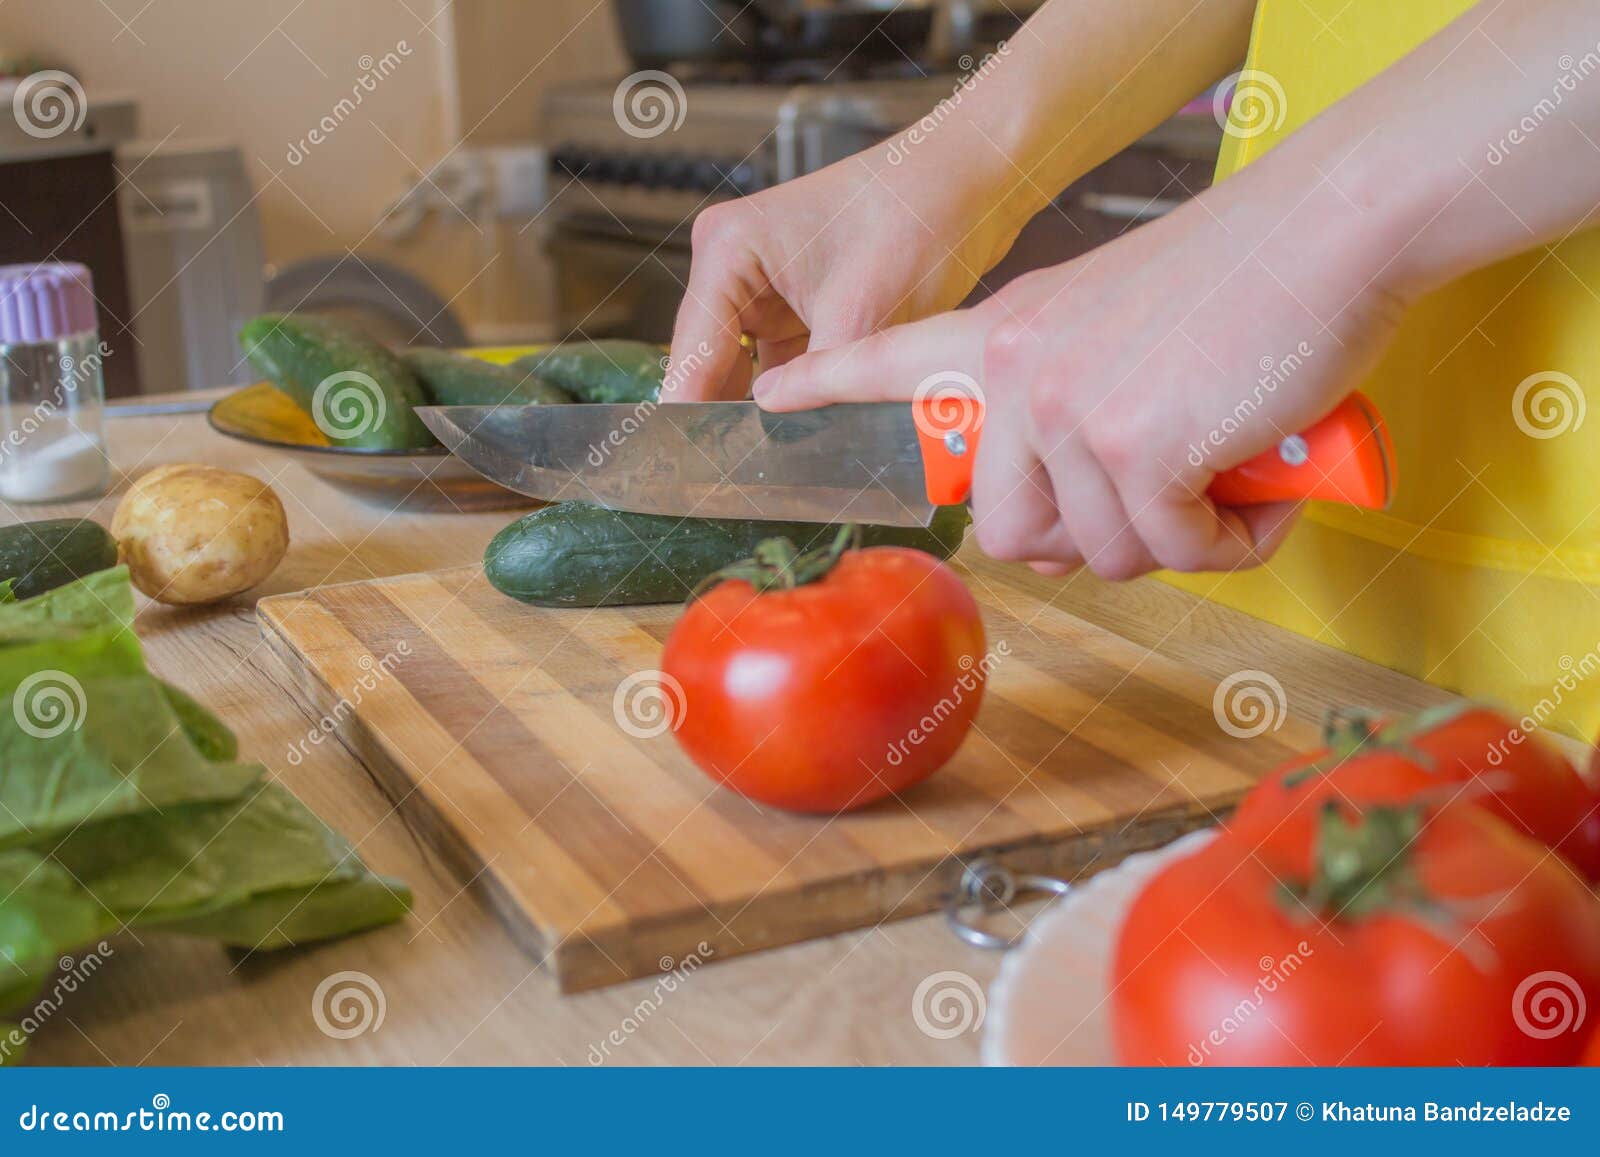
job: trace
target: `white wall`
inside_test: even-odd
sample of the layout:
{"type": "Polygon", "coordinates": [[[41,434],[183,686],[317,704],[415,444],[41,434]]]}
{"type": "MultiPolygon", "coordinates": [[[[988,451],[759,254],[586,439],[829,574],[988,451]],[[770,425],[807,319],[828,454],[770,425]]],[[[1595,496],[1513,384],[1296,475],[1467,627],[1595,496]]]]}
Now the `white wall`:
{"type": "Polygon", "coordinates": [[[269,262],[353,249],[404,264],[423,276],[470,321],[506,325],[544,310],[541,263],[533,237],[514,228],[433,223],[407,243],[389,243],[376,229],[385,208],[418,176],[468,135],[473,142],[526,139],[536,128],[538,94],[551,79],[622,72],[608,0],[241,0],[5,0],[0,5],[0,42],[8,54],[39,53],[56,59],[90,91],[128,92],[141,100],[143,136],[226,139],[242,148],[255,183],[269,262]],[[337,123],[319,144],[308,137],[329,116],[337,123]]]}

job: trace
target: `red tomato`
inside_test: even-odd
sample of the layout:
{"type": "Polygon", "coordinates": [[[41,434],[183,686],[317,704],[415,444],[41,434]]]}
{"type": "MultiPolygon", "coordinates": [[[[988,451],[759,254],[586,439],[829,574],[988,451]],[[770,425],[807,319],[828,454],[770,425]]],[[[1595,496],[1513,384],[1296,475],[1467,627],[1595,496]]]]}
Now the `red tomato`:
{"type": "Polygon", "coordinates": [[[1600,1006],[1600,903],[1571,871],[1540,846],[1479,809],[1458,804],[1435,809],[1374,809],[1359,817],[1330,817],[1319,836],[1318,875],[1309,878],[1285,863],[1280,843],[1251,846],[1231,833],[1160,872],[1136,898],[1119,936],[1113,967],[1113,1024],[1118,1053],[1125,1064],[1330,1065],[1570,1065],[1583,1049],[1576,1009],[1600,1006]]]}
{"type": "Polygon", "coordinates": [[[1587,1048],[1580,1062],[1583,1066],[1594,1067],[1600,1067],[1600,1027],[1590,1036],[1587,1048]]]}
{"type": "Polygon", "coordinates": [[[1434,801],[1453,799],[1474,803],[1549,847],[1559,849],[1589,880],[1600,880],[1600,793],[1578,773],[1560,751],[1536,734],[1524,732],[1516,721],[1487,708],[1470,706],[1430,712],[1383,724],[1372,741],[1341,760],[1324,752],[1271,774],[1244,799],[1229,826],[1242,832],[1270,830],[1290,812],[1302,807],[1313,815],[1328,798],[1354,799],[1374,803],[1400,802],[1425,793],[1434,801]]]}
{"type": "Polygon", "coordinates": [[[758,591],[744,579],[724,581],[691,603],[665,643],[662,670],[683,688],[683,712],[675,736],[706,774],[754,800],[797,811],[827,813],[859,807],[919,782],[947,762],[959,747],[977,711],[987,673],[984,630],[976,603],[955,572],[926,553],[901,547],[846,551],[825,577],[793,588],[758,591]]]}

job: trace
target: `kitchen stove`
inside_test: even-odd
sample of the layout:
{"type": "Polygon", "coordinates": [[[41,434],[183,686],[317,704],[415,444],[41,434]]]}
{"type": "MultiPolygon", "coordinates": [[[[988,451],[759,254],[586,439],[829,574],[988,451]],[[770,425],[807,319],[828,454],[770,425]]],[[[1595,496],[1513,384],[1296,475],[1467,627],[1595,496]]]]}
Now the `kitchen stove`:
{"type": "Polygon", "coordinates": [[[731,80],[711,69],[708,78],[681,84],[679,94],[658,86],[663,116],[682,119],[677,126],[635,124],[616,100],[641,91],[607,83],[576,84],[555,90],[544,109],[552,146],[552,172],[564,194],[554,210],[559,219],[591,217],[629,225],[648,219],[653,234],[685,228],[696,211],[718,200],[745,195],[822,167],[886,137],[921,116],[956,86],[954,75],[886,80],[835,80],[767,83],[731,80]]]}
{"type": "MultiPolygon", "coordinates": [[[[707,64],[679,69],[676,78],[660,72],[638,72],[620,82],[581,82],[554,87],[547,93],[543,111],[550,154],[552,199],[546,215],[562,333],[667,340],[689,271],[691,222],[705,208],[809,173],[890,137],[922,117],[954,91],[961,77],[952,72],[928,74],[910,59],[854,66],[795,62],[762,65],[707,64]]],[[[1137,222],[1164,211],[1207,183],[1221,133],[1208,113],[1171,122],[1140,143],[1149,156],[1141,166],[1116,157],[1110,164],[1114,179],[1093,175],[1067,194],[1084,198],[1046,211],[1041,228],[1024,234],[996,285],[1020,271],[1069,259],[1137,222]]]]}
{"type": "Polygon", "coordinates": [[[658,79],[650,90],[600,81],[558,86],[547,95],[544,111],[551,148],[552,203],[547,211],[563,332],[620,332],[660,340],[667,338],[688,271],[690,227],[696,215],[711,204],[752,193],[820,168],[882,140],[919,118],[956,88],[955,74],[925,76],[909,61],[888,69],[856,70],[799,64],[781,65],[752,79],[749,70],[704,65],[670,87],[658,79]],[[632,109],[653,107],[655,120],[634,119],[632,109]]]}

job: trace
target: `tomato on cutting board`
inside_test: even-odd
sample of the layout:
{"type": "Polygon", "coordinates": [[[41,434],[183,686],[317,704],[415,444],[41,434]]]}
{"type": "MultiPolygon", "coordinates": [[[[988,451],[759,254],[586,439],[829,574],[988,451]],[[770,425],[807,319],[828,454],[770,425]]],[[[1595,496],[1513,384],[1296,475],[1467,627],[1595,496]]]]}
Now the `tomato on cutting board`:
{"type": "Polygon", "coordinates": [[[1329,798],[1396,804],[1420,795],[1434,801],[1466,801],[1504,819],[1521,832],[1562,853],[1591,881],[1600,880],[1600,791],[1580,774],[1556,747],[1537,734],[1523,731],[1518,721],[1486,707],[1460,703],[1389,721],[1357,711],[1334,717],[1328,728],[1328,748],[1268,775],[1240,804],[1228,826],[1239,833],[1269,833],[1294,812],[1310,823],[1329,798]]]}
{"type": "Polygon", "coordinates": [[[692,601],[666,641],[661,668],[682,687],[682,713],[674,734],[687,753],[710,777],[759,802],[802,812],[829,813],[859,807],[918,783],[946,763],[960,746],[980,705],[986,674],[984,630],[975,600],[952,569],[923,551],[893,547],[850,549],[844,533],[828,548],[796,556],[792,545],[780,539],[761,544],[756,558],[711,576],[710,588],[692,601]]]}
{"type": "Polygon", "coordinates": [[[1587,1048],[1580,1062],[1583,1066],[1594,1067],[1600,1067],[1600,1027],[1596,1029],[1590,1036],[1587,1048]]]}
{"type": "Polygon", "coordinates": [[[1309,854],[1288,856],[1286,840],[1251,844],[1229,833],[1160,872],[1136,898],[1120,932],[1113,965],[1113,1026],[1120,1059],[1136,1065],[1529,1065],[1572,1064],[1584,1047],[1575,1010],[1600,1003],[1600,902],[1564,863],[1502,821],[1471,805],[1370,807],[1361,814],[1334,803],[1323,811],[1309,854]]]}

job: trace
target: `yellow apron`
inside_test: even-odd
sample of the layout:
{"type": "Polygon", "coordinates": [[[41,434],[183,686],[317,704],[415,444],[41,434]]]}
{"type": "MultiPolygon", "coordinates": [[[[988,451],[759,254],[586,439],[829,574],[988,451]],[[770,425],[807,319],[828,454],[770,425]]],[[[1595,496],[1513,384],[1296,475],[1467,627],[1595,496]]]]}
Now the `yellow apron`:
{"type": "MultiPolygon", "coordinates": [[[[1588,231],[1549,251],[1541,250],[1481,271],[1417,304],[1380,369],[1363,386],[1389,418],[1396,446],[1399,489],[1391,509],[1381,514],[1314,505],[1269,568],[1232,576],[1167,576],[1178,585],[1379,663],[1511,710],[1533,723],[1592,738],[1600,726],[1600,489],[1600,414],[1586,421],[1585,387],[1600,385],[1600,294],[1600,231],[1588,231]]],[[[1238,96],[1218,175],[1231,174],[1475,5],[1471,0],[1262,0],[1256,16],[1250,60],[1240,91],[1253,87],[1259,104],[1238,96]]],[[[1494,125],[1486,125],[1484,166],[1490,163],[1494,125]]]]}

